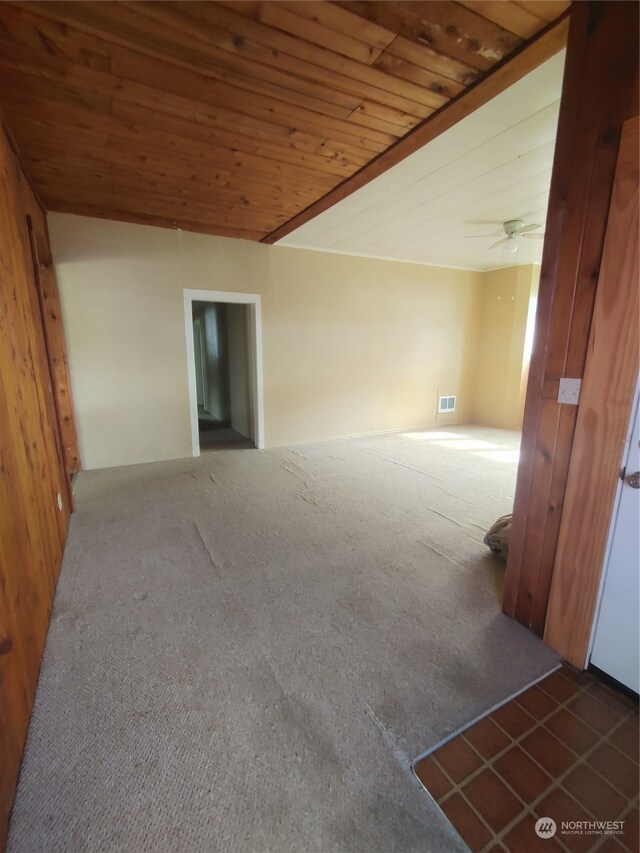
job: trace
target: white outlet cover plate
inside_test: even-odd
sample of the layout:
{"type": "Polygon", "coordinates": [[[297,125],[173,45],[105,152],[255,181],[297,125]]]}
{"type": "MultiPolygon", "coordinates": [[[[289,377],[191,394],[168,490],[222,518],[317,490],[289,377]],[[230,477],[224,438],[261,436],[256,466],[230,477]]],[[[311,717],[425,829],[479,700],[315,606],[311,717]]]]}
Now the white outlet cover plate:
{"type": "Polygon", "coordinates": [[[562,404],[578,405],[581,385],[581,379],[573,378],[566,378],[560,378],[559,385],[558,402],[562,404]]]}

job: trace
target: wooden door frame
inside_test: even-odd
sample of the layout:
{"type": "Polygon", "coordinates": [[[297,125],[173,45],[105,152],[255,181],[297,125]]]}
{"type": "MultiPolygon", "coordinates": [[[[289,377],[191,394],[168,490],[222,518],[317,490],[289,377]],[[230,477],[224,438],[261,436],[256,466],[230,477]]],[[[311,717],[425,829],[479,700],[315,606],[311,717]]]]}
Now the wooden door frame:
{"type": "Polygon", "coordinates": [[[503,610],[542,637],[544,631],[579,407],[557,403],[559,380],[563,377],[583,379],[621,132],[624,122],[637,112],[638,72],[638,5],[617,0],[591,0],[572,4],[563,88],[542,263],[535,333],[524,416],[521,457],[518,475],[503,604],[503,610]]]}

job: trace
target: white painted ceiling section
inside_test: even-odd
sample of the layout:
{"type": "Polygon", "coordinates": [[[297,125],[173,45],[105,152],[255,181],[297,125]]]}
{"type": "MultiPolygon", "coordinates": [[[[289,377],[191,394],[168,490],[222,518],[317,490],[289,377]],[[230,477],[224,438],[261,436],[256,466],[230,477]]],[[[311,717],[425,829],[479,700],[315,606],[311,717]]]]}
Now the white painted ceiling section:
{"type": "Polygon", "coordinates": [[[541,223],[544,230],[554,149],[565,54],[563,50],[501,94],[382,175],[279,241],[280,245],[352,255],[479,270],[541,262],[543,240],[519,239],[517,255],[488,247],[503,235],[502,222],[512,219],[541,223]],[[470,235],[487,235],[485,240],[470,235]]]}

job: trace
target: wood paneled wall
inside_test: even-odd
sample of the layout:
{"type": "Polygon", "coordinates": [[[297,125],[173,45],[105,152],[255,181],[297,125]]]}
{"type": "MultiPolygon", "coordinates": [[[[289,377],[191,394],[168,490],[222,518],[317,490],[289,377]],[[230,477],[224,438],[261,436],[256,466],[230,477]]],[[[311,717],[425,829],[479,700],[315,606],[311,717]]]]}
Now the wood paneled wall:
{"type": "Polygon", "coordinates": [[[613,507],[640,365],[639,350],[639,249],[638,245],[639,175],[638,152],[640,145],[638,117],[626,123],[623,131],[588,350],[555,563],[544,637],[545,641],[579,669],[585,667],[613,507]]]}
{"type": "Polygon", "coordinates": [[[80,459],[71,394],[64,336],[56,275],[52,257],[45,213],[36,200],[28,183],[21,171],[20,180],[24,210],[27,215],[31,249],[44,329],[44,337],[50,371],[59,432],[68,474],[77,473],[80,469],[80,459]]]}
{"type": "Polygon", "coordinates": [[[27,218],[30,213],[36,232],[46,239],[46,221],[32,194],[6,136],[0,126],[0,846],[2,850],[28,726],[71,509],[62,446],[60,440],[27,218]]]}
{"type": "Polygon", "coordinates": [[[638,60],[638,4],[625,2],[593,0],[572,4],[565,73],[542,261],[534,347],[529,376],[511,539],[505,581],[503,610],[542,636],[544,630],[577,417],[577,406],[558,404],[557,397],[560,377],[583,378],[622,125],[637,110],[638,60]]]}

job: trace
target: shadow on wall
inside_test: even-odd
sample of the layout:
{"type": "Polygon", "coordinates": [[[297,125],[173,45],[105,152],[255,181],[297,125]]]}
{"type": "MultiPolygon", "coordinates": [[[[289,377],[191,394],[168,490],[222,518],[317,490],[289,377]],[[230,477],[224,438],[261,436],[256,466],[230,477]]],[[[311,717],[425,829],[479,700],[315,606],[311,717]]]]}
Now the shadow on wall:
{"type": "Polygon", "coordinates": [[[538,264],[512,267],[487,272],[483,276],[478,348],[472,402],[472,422],[481,425],[507,429],[521,430],[533,339],[540,272],[538,264]]]}

